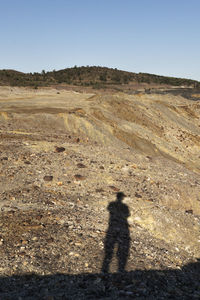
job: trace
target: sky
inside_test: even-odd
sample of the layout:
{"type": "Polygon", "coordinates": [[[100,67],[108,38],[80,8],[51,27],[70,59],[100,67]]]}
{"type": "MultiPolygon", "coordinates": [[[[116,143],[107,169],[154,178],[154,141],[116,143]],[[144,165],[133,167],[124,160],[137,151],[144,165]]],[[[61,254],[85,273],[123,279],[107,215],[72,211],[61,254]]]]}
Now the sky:
{"type": "Polygon", "coordinates": [[[80,66],[93,65],[110,67],[133,72],[142,72],[200,80],[200,4],[200,0],[0,0],[0,69],[13,69],[24,72],[37,72],[64,69],[75,65],[80,66]]]}

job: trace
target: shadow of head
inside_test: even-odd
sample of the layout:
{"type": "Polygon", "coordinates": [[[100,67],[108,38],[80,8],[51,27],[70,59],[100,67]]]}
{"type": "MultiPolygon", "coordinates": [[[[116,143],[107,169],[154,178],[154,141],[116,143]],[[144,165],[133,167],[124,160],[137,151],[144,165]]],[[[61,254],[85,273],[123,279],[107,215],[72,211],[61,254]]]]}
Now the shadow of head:
{"type": "Polygon", "coordinates": [[[118,192],[117,195],[117,201],[121,202],[126,196],[123,192],[118,192]]]}

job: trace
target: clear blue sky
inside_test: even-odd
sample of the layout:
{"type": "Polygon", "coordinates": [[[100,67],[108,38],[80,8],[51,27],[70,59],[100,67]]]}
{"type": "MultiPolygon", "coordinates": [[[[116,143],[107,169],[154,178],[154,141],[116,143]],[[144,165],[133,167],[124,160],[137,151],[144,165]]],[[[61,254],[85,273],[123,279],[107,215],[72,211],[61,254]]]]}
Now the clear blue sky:
{"type": "Polygon", "coordinates": [[[61,69],[72,66],[97,65],[111,67],[136,72],[144,72],[165,75],[190,78],[200,80],[200,0],[0,0],[0,69],[14,69],[26,72],[31,72],[45,70],[61,69]]]}

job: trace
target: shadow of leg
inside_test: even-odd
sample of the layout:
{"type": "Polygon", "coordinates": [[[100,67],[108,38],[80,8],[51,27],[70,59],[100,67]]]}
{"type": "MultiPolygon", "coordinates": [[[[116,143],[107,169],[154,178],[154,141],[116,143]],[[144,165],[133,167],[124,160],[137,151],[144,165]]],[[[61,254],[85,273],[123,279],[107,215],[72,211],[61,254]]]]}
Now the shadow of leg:
{"type": "Polygon", "coordinates": [[[113,254],[114,249],[115,239],[112,235],[108,234],[107,234],[105,242],[105,247],[104,245],[105,249],[104,260],[102,266],[102,272],[107,273],[109,272],[109,265],[110,265],[113,254]]]}
{"type": "Polygon", "coordinates": [[[118,272],[124,272],[125,270],[126,264],[128,259],[129,251],[130,242],[129,238],[125,237],[127,238],[120,239],[118,245],[117,255],[118,259],[118,272]]]}

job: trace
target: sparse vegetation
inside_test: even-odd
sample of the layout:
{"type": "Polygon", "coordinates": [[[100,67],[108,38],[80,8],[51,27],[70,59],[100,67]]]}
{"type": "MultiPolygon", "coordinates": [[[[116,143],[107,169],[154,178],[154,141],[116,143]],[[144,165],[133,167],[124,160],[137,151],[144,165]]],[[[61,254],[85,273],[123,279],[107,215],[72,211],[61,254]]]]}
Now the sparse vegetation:
{"type": "Polygon", "coordinates": [[[85,66],[80,67],[74,66],[73,68],[69,68],[57,71],[55,70],[48,72],[44,70],[40,73],[26,73],[20,72],[13,70],[0,70],[0,85],[23,86],[30,86],[34,87],[47,86],[57,84],[69,84],[85,86],[99,86],[103,85],[105,88],[111,85],[119,85],[133,83],[143,83],[163,85],[178,86],[185,86],[200,87],[200,83],[194,80],[171,77],[168,77],[145,73],[133,73],[110,68],[94,66],[93,67],[85,66]]]}

